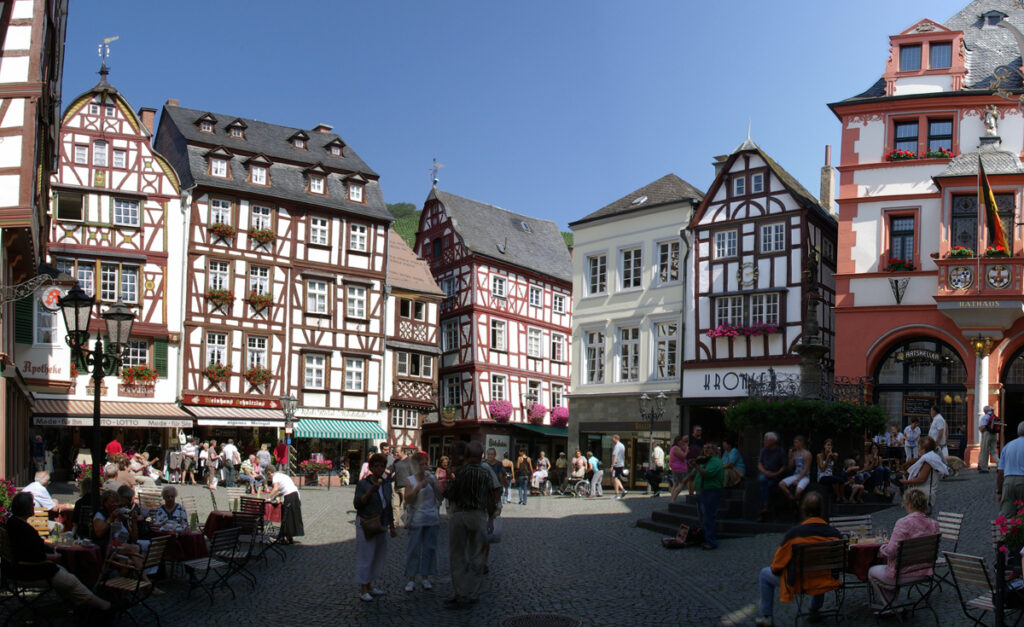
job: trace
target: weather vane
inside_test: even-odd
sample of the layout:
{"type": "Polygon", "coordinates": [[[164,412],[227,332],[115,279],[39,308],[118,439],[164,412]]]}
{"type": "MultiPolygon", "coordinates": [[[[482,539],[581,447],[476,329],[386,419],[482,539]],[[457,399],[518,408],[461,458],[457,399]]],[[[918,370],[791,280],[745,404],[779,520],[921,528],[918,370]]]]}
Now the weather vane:
{"type": "Polygon", "coordinates": [[[107,65],[107,59],[109,58],[110,50],[109,44],[119,39],[119,36],[112,36],[104,39],[102,43],[98,47],[98,54],[101,59],[101,69],[100,73],[104,75],[108,72],[107,65]]]}
{"type": "Polygon", "coordinates": [[[439,169],[445,167],[444,165],[439,163],[436,158],[433,158],[431,172],[431,177],[434,185],[436,186],[439,180],[438,177],[439,169]]]}

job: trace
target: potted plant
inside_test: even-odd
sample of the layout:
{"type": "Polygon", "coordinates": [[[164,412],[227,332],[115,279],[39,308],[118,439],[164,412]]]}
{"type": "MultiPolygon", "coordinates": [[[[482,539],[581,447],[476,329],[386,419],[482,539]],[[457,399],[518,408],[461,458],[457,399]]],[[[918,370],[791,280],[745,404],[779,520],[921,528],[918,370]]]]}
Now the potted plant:
{"type": "Polygon", "coordinates": [[[215,289],[211,288],[206,291],[205,296],[214,306],[216,309],[225,308],[231,304],[234,298],[232,291],[224,289],[215,289]]]}
{"type": "Polygon", "coordinates": [[[232,225],[220,222],[216,222],[208,227],[209,232],[213,235],[215,239],[225,242],[227,242],[235,236],[237,230],[232,225]]]}
{"type": "Polygon", "coordinates": [[[929,149],[926,153],[926,158],[950,158],[953,156],[951,150],[946,149],[942,147],[940,147],[934,150],[929,149]]]}
{"type": "Polygon", "coordinates": [[[123,367],[121,373],[123,382],[127,385],[150,385],[154,384],[159,375],[157,371],[146,364],[141,366],[127,366],[123,367]]]}
{"type": "Polygon", "coordinates": [[[318,474],[326,474],[333,469],[333,464],[331,460],[327,459],[320,460],[318,459],[309,459],[302,461],[299,465],[300,474],[306,477],[305,485],[309,486],[318,484],[318,474]]]}
{"type": "Polygon", "coordinates": [[[940,258],[940,254],[937,252],[932,252],[931,254],[930,252],[930,257],[935,260],[939,259],[940,258]]]}
{"type": "Polygon", "coordinates": [[[268,228],[266,229],[253,229],[249,231],[249,236],[260,245],[266,245],[276,241],[276,233],[268,228]]]}
{"type": "Polygon", "coordinates": [[[73,469],[73,475],[77,484],[80,488],[82,484],[91,481],[92,477],[92,468],[91,464],[76,464],[73,469]]]}
{"type": "Polygon", "coordinates": [[[912,151],[897,149],[892,149],[887,155],[888,161],[893,161],[912,160],[917,158],[916,153],[912,151]]]}
{"type": "Polygon", "coordinates": [[[527,416],[530,422],[534,424],[541,424],[545,416],[548,412],[548,408],[542,404],[538,403],[534,403],[527,411],[527,416]]]}
{"type": "Polygon", "coordinates": [[[491,400],[488,405],[488,409],[492,419],[500,423],[508,423],[513,411],[513,406],[511,402],[506,400],[491,400]]]}
{"type": "Polygon", "coordinates": [[[272,295],[268,294],[261,294],[251,290],[245,300],[257,312],[258,312],[269,306],[273,301],[272,295]]]}
{"type": "Polygon", "coordinates": [[[962,246],[955,246],[951,248],[949,253],[949,257],[954,258],[970,258],[975,256],[974,250],[970,248],[962,246]]]}
{"type": "Polygon", "coordinates": [[[0,478],[0,523],[5,521],[11,516],[11,507],[12,501],[17,492],[16,488],[12,482],[6,479],[0,478]]]}
{"type": "Polygon", "coordinates": [[[229,367],[219,363],[211,364],[204,368],[203,373],[208,379],[217,384],[224,383],[229,379],[231,372],[229,367]]]}
{"type": "Polygon", "coordinates": [[[1024,503],[1018,500],[1014,502],[1017,512],[1009,517],[1001,515],[996,518],[994,522],[1000,535],[998,550],[1008,556],[1018,556],[1024,545],[1024,503]]]}
{"type": "Polygon", "coordinates": [[[271,371],[265,367],[259,366],[255,366],[248,369],[244,374],[244,376],[251,385],[258,387],[264,385],[271,377],[271,371]]]}
{"type": "Polygon", "coordinates": [[[1008,257],[1009,254],[1005,247],[1001,245],[997,245],[993,246],[988,246],[985,251],[985,257],[1008,257]]]}
{"type": "Polygon", "coordinates": [[[913,271],[915,267],[911,260],[892,257],[888,261],[886,271],[889,272],[906,272],[913,271]]]}
{"type": "Polygon", "coordinates": [[[567,407],[561,406],[556,406],[551,409],[550,416],[550,422],[552,426],[561,427],[567,427],[569,420],[569,411],[567,407]]]}

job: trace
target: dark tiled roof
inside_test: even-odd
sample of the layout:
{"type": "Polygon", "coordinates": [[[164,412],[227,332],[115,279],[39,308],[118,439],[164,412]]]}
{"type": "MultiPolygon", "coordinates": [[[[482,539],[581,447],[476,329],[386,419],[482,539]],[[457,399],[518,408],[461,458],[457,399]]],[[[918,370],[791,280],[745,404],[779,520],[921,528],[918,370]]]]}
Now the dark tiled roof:
{"type": "Polygon", "coordinates": [[[396,287],[419,292],[441,296],[445,295],[437,285],[431,273],[429,265],[415,254],[412,250],[392,227],[389,232],[388,267],[388,282],[396,287]]]}
{"type": "Polygon", "coordinates": [[[691,200],[699,202],[704,198],[704,194],[675,174],[670,173],[657,180],[631,193],[580,219],[569,224],[570,228],[589,222],[613,216],[644,210],[663,205],[683,202],[691,200]],[[643,197],[647,199],[641,202],[636,202],[643,197]]]}
{"type": "MultiPolygon", "coordinates": [[[[343,151],[344,157],[333,157],[322,146],[338,137],[332,133],[310,133],[309,150],[296,150],[286,141],[297,129],[246,119],[246,139],[230,138],[225,132],[213,135],[199,131],[194,122],[205,112],[169,106],[164,107],[156,137],[155,146],[178,172],[184,188],[203,185],[243,194],[258,194],[293,202],[324,207],[384,220],[394,219],[387,210],[375,173],[347,146],[343,151]],[[212,146],[221,146],[235,155],[229,160],[230,178],[213,177],[208,174],[208,154],[212,146]],[[268,171],[269,186],[248,183],[248,160],[253,154],[263,154],[273,162],[268,171]],[[307,193],[307,170],[320,164],[328,173],[326,180],[327,193],[323,196],[307,193]],[[345,177],[356,172],[364,174],[364,203],[349,202],[345,177]]],[[[218,120],[235,120],[233,116],[214,114],[218,120]]]]}
{"type": "MultiPolygon", "coordinates": [[[[773,173],[784,185],[791,194],[806,208],[819,214],[820,217],[833,224],[837,224],[836,217],[829,211],[821,205],[819,199],[809,192],[790,174],[755,144],[749,137],[730,154],[730,158],[740,153],[748,151],[755,151],[766,162],[773,173]]],[[[721,171],[727,171],[728,166],[721,171]]]]}
{"type": "Polygon", "coordinates": [[[443,204],[455,230],[462,239],[463,243],[474,253],[537,272],[567,282],[572,282],[572,262],[568,249],[556,223],[519,214],[488,204],[461,197],[439,190],[435,187],[431,191],[426,201],[436,199],[443,204]],[[529,230],[523,228],[524,223],[529,230]]]}
{"type": "Polygon", "coordinates": [[[1024,173],[1024,166],[1015,154],[1007,151],[982,149],[978,151],[963,153],[953,158],[942,173],[937,177],[949,177],[970,175],[975,177],[978,173],[978,158],[981,157],[987,175],[1004,174],[1019,174],[1024,173]]]}

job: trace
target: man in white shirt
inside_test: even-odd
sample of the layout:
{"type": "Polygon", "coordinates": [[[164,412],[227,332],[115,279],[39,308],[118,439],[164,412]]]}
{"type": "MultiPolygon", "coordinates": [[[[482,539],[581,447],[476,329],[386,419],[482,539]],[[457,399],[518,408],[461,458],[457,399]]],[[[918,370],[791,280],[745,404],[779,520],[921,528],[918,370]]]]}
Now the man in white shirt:
{"type": "Polygon", "coordinates": [[[944,418],[941,414],[937,405],[933,405],[930,411],[931,419],[931,423],[929,427],[928,435],[936,441],[936,452],[941,456],[944,462],[948,458],[947,437],[947,424],[944,418]]]}
{"type": "Polygon", "coordinates": [[[233,487],[235,482],[236,471],[241,462],[238,450],[233,443],[233,440],[229,438],[227,443],[222,447],[222,462],[224,470],[225,487],[233,487]]]}
{"type": "Polygon", "coordinates": [[[616,434],[612,436],[613,445],[612,454],[612,470],[613,484],[616,494],[615,498],[621,500],[626,496],[627,491],[622,482],[625,477],[625,446],[620,440],[620,436],[616,434]]]}
{"type": "Polygon", "coordinates": [[[909,425],[905,428],[903,433],[904,437],[903,445],[906,453],[906,461],[910,461],[918,456],[918,442],[921,434],[921,430],[919,424],[919,418],[912,417],[909,425]]]}
{"type": "Polygon", "coordinates": [[[994,407],[990,406],[985,406],[979,421],[979,430],[981,433],[981,438],[978,465],[978,473],[987,473],[990,455],[994,459],[997,467],[999,463],[999,456],[996,450],[996,444],[998,440],[999,426],[999,420],[994,411],[994,407]]]}
{"type": "Polygon", "coordinates": [[[189,482],[191,476],[191,484],[196,485],[194,473],[197,461],[197,449],[192,436],[188,436],[186,443],[182,447],[182,465],[183,469],[182,478],[182,483],[184,484],[189,482]]]}
{"type": "Polygon", "coordinates": [[[652,497],[656,497],[660,496],[660,486],[665,463],[665,454],[660,444],[656,443],[651,456],[649,469],[646,477],[648,482],[652,497]]]}
{"type": "Polygon", "coordinates": [[[53,499],[48,491],[47,487],[50,481],[50,475],[44,471],[35,473],[35,481],[27,485],[22,491],[32,493],[35,507],[45,509],[49,511],[58,511],[59,505],[57,501],[53,499]]]}

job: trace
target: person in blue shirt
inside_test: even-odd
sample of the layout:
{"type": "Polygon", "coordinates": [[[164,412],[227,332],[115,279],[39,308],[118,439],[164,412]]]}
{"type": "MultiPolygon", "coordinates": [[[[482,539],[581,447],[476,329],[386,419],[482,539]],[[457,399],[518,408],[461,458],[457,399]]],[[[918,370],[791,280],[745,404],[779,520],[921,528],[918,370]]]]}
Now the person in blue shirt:
{"type": "Polygon", "coordinates": [[[1015,501],[1024,500],[1024,436],[1024,420],[1018,424],[1017,431],[1018,437],[1010,442],[1004,447],[997,466],[997,497],[1000,502],[1000,514],[1007,517],[1015,514],[1017,509],[1015,501]]]}
{"type": "Polygon", "coordinates": [[[724,483],[725,487],[731,487],[739,484],[745,475],[745,464],[741,454],[734,446],[729,437],[722,438],[722,462],[725,475],[725,479],[724,483]]]}
{"type": "Polygon", "coordinates": [[[592,473],[591,484],[591,488],[589,498],[593,498],[596,496],[603,496],[602,480],[603,478],[603,471],[600,467],[600,460],[594,455],[592,451],[587,451],[587,460],[589,469],[592,473]]]}

